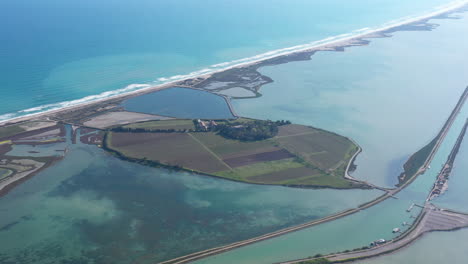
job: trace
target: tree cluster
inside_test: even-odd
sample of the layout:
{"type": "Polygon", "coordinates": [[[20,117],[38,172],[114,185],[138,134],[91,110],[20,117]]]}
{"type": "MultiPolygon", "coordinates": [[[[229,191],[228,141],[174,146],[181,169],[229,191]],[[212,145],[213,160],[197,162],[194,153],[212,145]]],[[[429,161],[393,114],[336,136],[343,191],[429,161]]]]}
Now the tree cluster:
{"type": "Polygon", "coordinates": [[[244,141],[255,141],[264,140],[276,136],[278,132],[278,126],[290,124],[290,122],[282,120],[281,121],[257,120],[251,122],[245,123],[235,122],[221,125],[217,126],[218,134],[226,138],[244,141]]]}

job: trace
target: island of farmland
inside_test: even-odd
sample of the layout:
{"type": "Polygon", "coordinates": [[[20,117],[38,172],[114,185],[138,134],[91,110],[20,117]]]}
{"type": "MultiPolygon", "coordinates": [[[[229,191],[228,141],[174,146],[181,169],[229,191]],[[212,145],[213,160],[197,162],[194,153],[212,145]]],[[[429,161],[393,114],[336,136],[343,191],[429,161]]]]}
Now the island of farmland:
{"type": "Polygon", "coordinates": [[[110,129],[105,136],[104,148],[122,158],[147,165],[159,166],[190,171],[202,174],[238,181],[260,184],[268,184],[301,187],[332,188],[369,188],[364,184],[345,178],[346,171],[353,158],[360,148],[348,138],[326,131],[311,127],[293,124],[286,121],[264,121],[241,118],[236,120],[172,120],[152,121],[130,124],[110,129]],[[266,124],[271,125],[266,136],[256,130],[266,124]],[[256,133],[256,138],[250,133],[256,133]]]}

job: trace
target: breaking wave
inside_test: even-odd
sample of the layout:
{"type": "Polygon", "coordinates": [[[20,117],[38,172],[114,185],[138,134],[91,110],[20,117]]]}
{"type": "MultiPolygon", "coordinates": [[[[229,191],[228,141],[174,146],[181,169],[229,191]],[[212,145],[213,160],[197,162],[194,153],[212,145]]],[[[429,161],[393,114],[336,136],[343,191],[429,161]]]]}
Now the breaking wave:
{"type": "Polygon", "coordinates": [[[116,90],[108,91],[95,95],[87,96],[80,99],[44,105],[23,110],[17,112],[0,115],[0,121],[7,121],[19,117],[23,117],[60,109],[98,101],[120,95],[138,91],[159,85],[175,82],[190,78],[222,71],[230,68],[237,67],[254,63],[277,57],[321,47],[331,46],[337,43],[365,36],[374,33],[385,31],[400,26],[431,18],[463,7],[468,4],[468,0],[458,0],[442,6],[437,7],[422,15],[406,17],[388,22],[378,27],[367,27],[355,30],[349,33],[328,37],[324,39],[300,45],[274,50],[246,58],[215,64],[203,69],[183,75],[178,75],[167,77],[159,77],[153,83],[143,84],[131,84],[124,88],[116,90]]]}

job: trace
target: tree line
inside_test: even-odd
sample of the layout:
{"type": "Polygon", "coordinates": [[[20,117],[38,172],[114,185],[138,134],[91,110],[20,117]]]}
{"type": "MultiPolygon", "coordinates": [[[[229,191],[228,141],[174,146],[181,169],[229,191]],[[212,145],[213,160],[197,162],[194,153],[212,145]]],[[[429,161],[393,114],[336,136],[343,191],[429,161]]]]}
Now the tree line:
{"type": "MultiPolygon", "coordinates": [[[[277,135],[279,126],[288,125],[292,122],[285,120],[272,121],[270,120],[255,120],[248,122],[220,122],[215,125],[210,124],[208,127],[202,127],[198,120],[194,120],[195,129],[175,129],[171,128],[167,129],[142,128],[120,127],[111,128],[110,131],[114,132],[129,133],[181,133],[204,132],[215,132],[221,136],[229,139],[233,139],[243,141],[257,141],[271,138],[277,135]]],[[[208,123],[210,122],[206,121],[204,122],[208,123]]]]}

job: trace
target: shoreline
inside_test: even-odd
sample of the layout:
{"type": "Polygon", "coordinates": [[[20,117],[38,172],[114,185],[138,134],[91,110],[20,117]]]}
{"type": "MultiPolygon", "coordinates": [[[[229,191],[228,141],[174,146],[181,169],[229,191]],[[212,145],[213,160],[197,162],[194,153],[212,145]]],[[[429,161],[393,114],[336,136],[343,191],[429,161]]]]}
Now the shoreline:
{"type": "Polygon", "coordinates": [[[417,173],[411,177],[408,181],[394,189],[380,189],[386,193],[366,203],[360,205],[356,208],[349,209],[321,219],[315,220],[299,225],[286,228],[245,240],[232,243],[227,245],[188,254],[177,258],[160,262],[159,264],[181,264],[188,263],[211,256],[220,254],[232,250],[266,240],[281,236],[320,224],[332,221],[354,214],[378,204],[390,198],[394,198],[394,195],[398,193],[405,188],[421,174],[424,172],[434,158],[435,154],[444,140],[459,113],[459,111],[465,103],[468,96],[468,86],[460,96],[459,100],[438,134],[437,144],[432,149],[431,153],[426,160],[420,167],[417,173]]]}
{"type": "MultiPolygon", "coordinates": [[[[215,72],[207,74],[203,74],[196,77],[192,77],[182,80],[178,80],[163,84],[112,96],[94,101],[85,102],[78,105],[73,105],[58,109],[52,109],[48,111],[22,116],[7,120],[0,121],[0,126],[5,124],[21,122],[31,120],[38,118],[50,118],[50,115],[63,113],[69,111],[77,110],[91,106],[97,106],[106,102],[121,100],[178,86],[182,82],[196,78],[204,77],[208,79],[216,73],[225,72],[236,68],[261,67],[275,64],[275,60],[282,60],[284,64],[290,61],[294,61],[294,58],[290,60],[292,56],[306,57],[310,58],[309,54],[313,54],[319,51],[339,51],[345,47],[366,45],[370,42],[363,40],[364,37],[373,38],[388,37],[386,34],[405,25],[400,25],[384,31],[378,31],[362,37],[354,37],[348,40],[340,40],[335,44],[342,44],[342,46],[335,46],[329,43],[324,46],[312,49],[313,50],[297,51],[289,54],[274,56],[276,57],[262,59],[257,62],[250,62],[240,66],[234,66],[215,72]]],[[[293,230],[288,230],[284,233],[275,235],[271,237],[261,239],[260,241],[282,235],[287,233],[292,232],[315,225],[334,220],[349,215],[377,204],[391,197],[397,192],[386,191],[386,193],[369,202],[359,206],[357,211],[352,211],[356,209],[350,209],[315,221],[309,226],[298,227],[296,226],[291,228],[298,228],[293,230]]],[[[346,169],[345,175],[348,175],[348,170],[353,161],[362,150],[359,146],[359,151],[356,152],[348,165],[346,169]]],[[[222,96],[226,101],[234,116],[235,116],[231,105],[229,96],[222,96]]],[[[431,19],[446,13],[455,12],[452,10],[431,17],[418,20],[422,21],[431,19]]],[[[398,191],[404,188],[410,183],[396,189],[398,191]]],[[[434,153],[438,150],[438,145],[433,150],[434,153]]],[[[416,174],[412,179],[413,180],[420,174],[416,174]]],[[[444,133],[439,141],[443,141],[444,133]]],[[[418,21],[405,24],[410,25],[418,21]]],[[[212,91],[200,89],[204,91],[210,92],[212,91]]],[[[259,241],[255,241],[246,244],[254,243],[259,241]]],[[[458,8],[463,8],[466,4],[458,8]]],[[[244,245],[234,247],[234,248],[244,246],[244,245]]],[[[185,262],[176,262],[180,264],[185,262]]],[[[427,159],[431,160],[432,156],[427,159]]]]}
{"type": "MultiPolygon", "coordinates": [[[[467,118],[464,125],[458,136],[456,143],[452,148],[448,158],[443,168],[435,180],[434,187],[430,190],[422,211],[419,213],[417,218],[410,228],[397,237],[380,246],[374,247],[367,249],[348,252],[334,253],[323,256],[323,258],[326,258],[330,260],[334,263],[339,263],[352,262],[364,259],[368,259],[390,254],[391,254],[410,245],[427,233],[437,231],[451,231],[468,227],[467,223],[452,226],[448,228],[428,228],[424,226],[427,216],[435,211],[441,211],[461,215],[468,215],[467,213],[459,212],[449,209],[439,208],[429,202],[433,196],[433,192],[436,186],[441,174],[446,173],[449,177],[451,170],[446,171],[447,166],[452,167],[465,136],[468,126],[468,120],[467,118]]],[[[307,258],[283,262],[279,264],[293,264],[308,260],[312,260],[315,258],[307,258]]]]}
{"type": "MultiPolygon", "coordinates": [[[[354,181],[361,182],[363,181],[360,181],[349,174],[350,171],[353,166],[355,167],[355,161],[358,155],[363,151],[362,147],[353,140],[349,138],[347,139],[351,140],[357,147],[358,148],[354,154],[350,159],[345,170],[344,177],[349,180],[354,181]]],[[[353,172],[355,169],[356,168],[353,168],[353,172]]]]}
{"type": "MultiPolygon", "coordinates": [[[[270,65],[275,60],[282,59],[286,62],[293,56],[307,55],[310,60],[310,56],[319,51],[340,51],[351,46],[360,46],[367,45],[370,41],[364,39],[387,37],[392,33],[405,30],[404,26],[419,26],[414,24],[427,23],[429,20],[455,13],[462,9],[468,7],[468,1],[458,3],[454,3],[450,6],[446,6],[430,13],[403,20],[389,25],[383,25],[379,28],[371,29],[362,33],[337,39],[333,39],[347,34],[339,35],[310,43],[276,50],[257,55],[249,58],[242,59],[227,63],[231,63],[240,62],[227,67],[207,73],[203,73],[203,70],[185,75],[184,78],[157,85],[128,92],[125,92],[107,97],[63,107],[56,109],[52,109],[41,112],[19,116],[4,120],[0,120],[0,126],[10,124],[26,121],[33,119],[46,117],[50,115],[73,110],[77,110],[86,107],[114,100],[123,100],[129,97],[133,97],[177,86],[178,84],[195,79],[201,78],[207,80],[215,74],[224,72],[238,68],[247,68],[251,66],[256,66],[260,67],[270,65]],[[254,58],[262,57],[258,59],[254,58]],[[242,61],[249,60],[245,62],[242,61]]],[[[211,66],[216,68],[226,63],[221,63],[211,66]]],[[[68,101],[71,102],[84,99],[80,99],[68,101]]],[[[8,115],[13,113],[4,113],[8,115]]],[[[415,30],[413,27],[409,29],[415,30]]]]}
{"type": "MultiPolygon", "coordinates": [[[[25,175],[23,175],[14,179],[11,179],[11,181],[5,181],[0,182],[0,198],[6,195],[16,187],[26,181],[27,181],[38,174],[39,173],[54,165],[63,159],[63,157],[61,157],[44,163],[41,167],[25,172],[25,175]]],[[[23,157],[18,157],[21,158],[23,157]]]]}
{"type": "MultiPolygon", "coordinates": [[[[358,185],[349,188],[323,185],[315,185],[311,184],[307,185],[299,184],[280,184],[270,183],[252,182],[239,179],[230,178],[224,177],[206,172],[199,171],[181,166],[176,166],[163,163],[159,161],[154,161],[138,158],[128,156],[110,146],[107,139],[109,134],[106,133],[103,140],[101,148],[117,158],[125,161],[156,168],[161,168],[173,171],[179,171],[191,173],[202,176],[234,182],[253,185],[264,186],[284,187],[302,189],[322,189],[345,190],[350,190],[355,189],[366,190],[377,189],[385,192],[388,190],[374,186],[362,181],[357,180],[353,178],[348,178],[343,174],[343,178],[358,185]]],[[[358,148],[348,162],[348,168],[354,159],[362,150],[360,146],[348,138],[340,136],[349,140],[358,148]]],[[[239,118],[245,118],[244,116],[239,118]]],[[[334,133],[332,132],[327,132],[328,133],[334,133]]]]}

